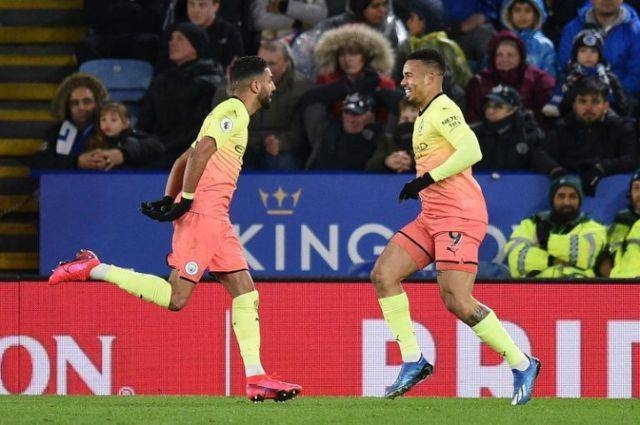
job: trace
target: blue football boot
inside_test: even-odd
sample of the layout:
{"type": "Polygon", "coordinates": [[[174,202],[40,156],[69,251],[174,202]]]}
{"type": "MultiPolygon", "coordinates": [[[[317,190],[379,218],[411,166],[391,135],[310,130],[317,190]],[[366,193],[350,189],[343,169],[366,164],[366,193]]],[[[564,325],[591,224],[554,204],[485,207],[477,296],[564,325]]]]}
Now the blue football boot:
{"type": "Polygon", "coordinates": [[[396,397],[401,396],[417,384],[433,373],[433,366],[421,355],[418,361],[414,362],[404,362],[398,376],[393,384],[385,389],[385,398],[392,399],[396,397]]]}
{"type": "Polygon", "coordinates": [[[529,367],[524,371],[513,369],[512,370],[514,378],[514,391],[511,403],[513,405],[522,405],[527,403],[531,398],[532,393],[535,381],[541,368],[541,363],[537,358],[524,354],[529,359],[530,363],[529,367]]]}

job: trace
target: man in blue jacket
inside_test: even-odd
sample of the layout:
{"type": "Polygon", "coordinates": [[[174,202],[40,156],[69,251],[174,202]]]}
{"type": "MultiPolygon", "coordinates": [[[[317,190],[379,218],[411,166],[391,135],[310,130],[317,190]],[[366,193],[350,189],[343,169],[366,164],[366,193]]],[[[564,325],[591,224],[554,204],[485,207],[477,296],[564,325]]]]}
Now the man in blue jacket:
{"type": "Polygon", "coordinates": [[[612,72],[618,76],[627,94],[637,98],[640,93],[640,21],[635,10],[628,5],[623,4],[623,0],[592,0],[591,4],[580,9],[577,17],[572,20],[563,30],[559,48],[558,64],[563,67],[571,57],[572,41],[576,34],[587,25],[595,26],[602,32],[605,40],[604,55],[611,67],[612,72]]]}
{"type": "Polygon", "coordinates": [[[448,0],[446,3],[445,14],[445,22],[448,28],[447,32],[453,40],[457,42],[464,51],[467,58],[471,64],[481,64],[486,53],[489,40],[495,31],[493,24],[497,17],[498,5],[499,0],[448,0]]]}

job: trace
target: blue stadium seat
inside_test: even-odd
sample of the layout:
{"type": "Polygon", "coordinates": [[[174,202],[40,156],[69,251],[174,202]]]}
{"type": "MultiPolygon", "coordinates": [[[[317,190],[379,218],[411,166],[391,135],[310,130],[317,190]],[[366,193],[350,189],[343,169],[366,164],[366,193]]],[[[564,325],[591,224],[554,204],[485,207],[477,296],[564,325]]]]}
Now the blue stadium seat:
{"type": "Polygon", "coordinates": [[[144,95],[152,79],[154,70],[152,65],[145,61],[130,59],[98,59],[85,62],[80,65],[79,71],[91,74],[97,77],[103,82],[109,93],[111,100],[122,102],[138,102],[144,95]]]}

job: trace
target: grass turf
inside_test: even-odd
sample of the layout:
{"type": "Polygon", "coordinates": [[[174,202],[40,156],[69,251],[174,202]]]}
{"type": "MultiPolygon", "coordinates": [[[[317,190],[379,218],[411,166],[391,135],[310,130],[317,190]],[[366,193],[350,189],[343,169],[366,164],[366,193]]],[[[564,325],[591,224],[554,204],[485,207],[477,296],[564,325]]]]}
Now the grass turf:
{"type": "Polygon", "coordinates": [[[243,398],[235,397],[161,396],[104,397],[86,396],[1,396],[0,401],[0,424],[31,423],[62,424],[97,423],[120,424],[159,423],[260,424],[427,424],[590,424],[606,425],[640,424],[640,400],[572,399],[535,399],[525,406],[510,407],[507,399],[484,398],[480,399],[430,398],[405,397],[390,401],[378,398],[332,397],[303,397],[284,403],[265,402],[254,404],[243,398]]]}

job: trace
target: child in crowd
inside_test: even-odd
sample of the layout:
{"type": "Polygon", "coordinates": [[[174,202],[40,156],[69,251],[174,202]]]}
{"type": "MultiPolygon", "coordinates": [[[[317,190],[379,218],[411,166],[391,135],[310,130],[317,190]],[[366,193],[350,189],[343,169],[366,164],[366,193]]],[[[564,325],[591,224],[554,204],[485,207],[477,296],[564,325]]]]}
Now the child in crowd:
{"type": "Polygon", "coordinates": [[[99,122],[99,131],[89,144],[91,154],[105,159],[107,164],[105,170],[109,170],[115,167],[156,167],[156,162],[161,156],[164,149],[157,139],[131,127],[131,121],[129,113],[125,105],[117,102],[106,102],[100,107],[99,122]]]}
{"type": "MultiPolygon", "coordinates": [[[[422,2],[417,1],[409,3],[408,8],[409,13],[406,23],[407,28],[410,34],[409,41],[409,53],[426,48],[434,49],[440,52],[444,57],[448,68],[447,72],[456,84],[464,88],[473,75],[464,53],[460,46],[453,40],[449,38],[447,34],[444,30],[444,25],[442,21],[442,11],[432,10],[422,2]]],[[[404,61],[400,61],[399,66],[401,67],[404,61]]]]}
{"type": "Polygon", "coordinates": [[[547,16],[545,6],[543,0],[504,0],[501,7],[500,19],[503,26],[517,34],[525,43],[527,53],[526,62],[543,70],[556,77],[556,55],[554,46],[550,39],[542,33],[541,28],[546,20],[547,16]]]}
{"type": "Polygon", "coordinates": [[[572,59],[566,66],[564,76],[558,79],[552,99],[542,108],[542,113],[549,117],[556,117],[563,116],[570,111],[573,100],[572,88],[578,80],[586,77],[597,78],[609,87],[609,102],[613,110],[622,115],[627,115],[629,107],[625,93],[619,80],[612,72],[604,56],[604,41],[600,32],[593,28],[586,28],[578,33],[574,39],[572,46],[572,59]]]}

